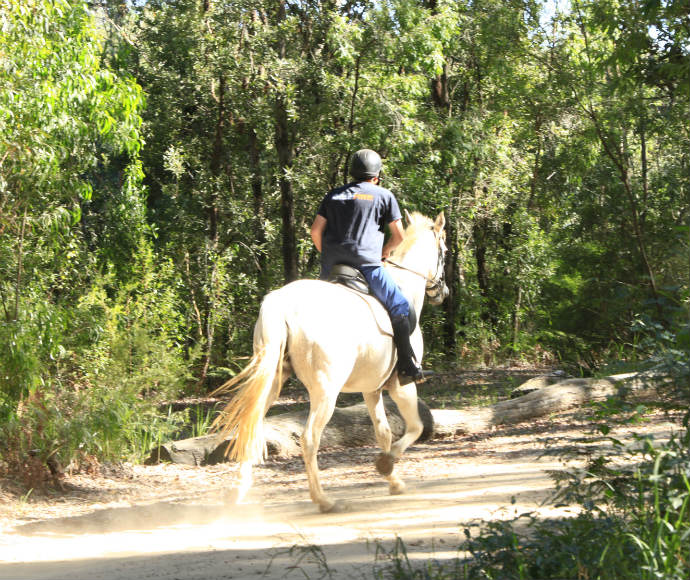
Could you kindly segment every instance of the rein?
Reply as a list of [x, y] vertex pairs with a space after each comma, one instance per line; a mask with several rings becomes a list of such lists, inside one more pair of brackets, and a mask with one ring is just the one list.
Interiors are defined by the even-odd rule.
[[[424, 279], [426, 283], [427, 290], [439, 290], [444, 283], [443, 253], [439, 250], [435, 276], [432, 278], [389, 259], [386, 259], [385, 262], [393, 266], [416, 275]], [[439, 275], [439, 270], [441, 274]]]
[[415, 270], [406, 267], [387, 258], [384, 262], [398, 268], [414, 274], [424, 279], [428, 284], [432, 284], [436, 283], [435, 280]]

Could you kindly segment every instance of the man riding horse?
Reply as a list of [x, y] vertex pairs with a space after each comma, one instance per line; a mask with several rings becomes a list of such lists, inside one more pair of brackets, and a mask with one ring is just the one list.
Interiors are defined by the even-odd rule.
[[[397, 368], [399, 381], [403, 385], [422, 380], [425, 375], [416, 360], [410, 342], [410, 304], [382, 263], [403, 240], [404, 232], [401, 221], [402, 217], [396, 198], [389, 190], [380, 186], [381, 158], [374, 150], [363, 149], [354, 154], [349, 168], [354, 181], [331, 191], [323, 198], [311, 228], [311, 237], [317, 249], [321, 254], [321, 279], [328, 279], [334, 265], [343, 264], [356, 268], [365, 278], [373, 295], [384, 305], [391, 319], [398, 358]], [[390, 239], [384, 244], [384, 229], [387, 224], [390, 231]]]

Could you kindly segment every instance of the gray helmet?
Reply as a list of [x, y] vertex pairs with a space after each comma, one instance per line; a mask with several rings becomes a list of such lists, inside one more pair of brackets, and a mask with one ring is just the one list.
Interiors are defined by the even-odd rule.
[[374, 177], [378, 177], [382, 167], [382, 161], [380, 156], [374, 151], [370, 149], [361, 149], [353, 154], [350, 166], [350, 173], [355, 179], [362, 180], [367, 180]]

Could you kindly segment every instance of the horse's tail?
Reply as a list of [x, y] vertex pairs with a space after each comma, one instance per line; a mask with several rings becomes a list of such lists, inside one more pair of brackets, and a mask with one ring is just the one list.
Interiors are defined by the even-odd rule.
[[265, 414], [269, 406], [278, 396], [283, 383], [282, 373], [287, 341], [287, 328], [283, 314], [269, 294], [262, 304], [254, 332], [255, 354], [246, 367], [237, 375], [218, 388], [214, 393], [234, 392], [234, 396], [213, 423], [213, 427], [225, 438], [233, 438], [228, 450], [228, 457], [234, 461], [256, 463], [264, 457], [265, 445], [263, 427]]

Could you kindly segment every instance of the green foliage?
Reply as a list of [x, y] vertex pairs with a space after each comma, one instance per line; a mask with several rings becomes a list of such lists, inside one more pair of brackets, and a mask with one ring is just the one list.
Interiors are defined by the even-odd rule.
[[211, 3], [201, 6], [191, 0], [177, 3], [147, 2], [118, 20], [136, 42], [128, 68], [146, 89], [144, 168], [150, 193], [149, 218], [157, 234], [157, 251], [172, 258], [183, 281], [189, 335], [211, 365], [227, 366], [227, 353], [247, 354], [250, 326], [262, 294], [284, 282], [284, 264], [294, 257], [301, 276], [315, 276], [319, 264], [307, 232], [322, 193], [344, 180], [351, 151], [364, 145], [380, 150], [385, 158], [384, 180], [405, 207], [431, 214], [444, 209], [448, 221], [453, 303], [424, 323], [428, 345], [452, 359], [461, 352], [472, 360], [513, 356], [538, 357], [544, 353], [596, 367], [611, 352], [613, 342], [630, 340], [630, 321], [639, 312], [665, 317], [659, 298], [666, 286], [689, 277], [674, 231], [688, 216], [687, 135], [682, 97], [687, 70], [676, 57], [687, 34], [678, 24], [676, 4], [641, 7], [633, 3], [579, 2], [545, 20], [537, 3], [472, 2], [365, 2], [338, 7], [329, 4]]
[[640, 338], [635, 345], [635, 351], [642, 365], [649, 370], [669, 378], [669, 382], [660, 387], [661, 391], [671, 395], [676, 402], [688, 401], [690, 397], [690, 323], [684, 319], [685, 309], [678, 308], [678, 313], [683, 317], [673, 325], [663, 324], [645, 317], [639, 317], [635, 320], [633, 329]]
[[478, 577], [490, 579], [524, 579], [541, 578], [545, 579], [588, 578], [639, 578], [640, 559], [635, 557], [635, 551], [632, 544], [626, 537], [623, 523], [619, 519], [585, 512], [575, 518], [556, 521], [546, 521], [530, 517], [510, 522], [491, 522], [476, 539], [468, 539], [468, 546], [473, 558], [468, 563], [468, 578]]
[[421, 563], [409, 560], [406, 544], [397, 536], [392, 549], [386, 549], [377, 542], [376, 547], [376, 561], [373, 571], [373, 577], [379, 580], [454, 580], [467, 578], [465, 563], [458, 559], [447, 562], [442, 562], [431, 559]]
[[553, 502], [578, 505], [580, 509], [575, 517], [548, 521], [528, 513], [513, 521], [491, 523], [472, 539], [469, 534], [465, 547], [473, 554], [467, 562], [468, 577], [501, 578], [638, 578], [645, 579], [662, 578], [672, 580], [688, 577], [690, 557], [690, 439], [687, 414], [683, 430], [671, 436], [670, 441], [659, 443], [647, 437], [637, 436], [637, 445], [626, 447], [616, 438], [608, 436], [611, 421], [621, 414], [629, 424], [644, 418], [644, 409], [629, 409], [618, 400], [599, 405], [599, 417], [607, 419], [599, 427], [599, 431], [611, 442], [617, 454], [603, 453], [591, 459], [586, 469], [566, 471], [557, 478], [558, 486]]
[[179, 344], [181, 324], [170, 264], [153, 264], [151, 249], [144, 243], [132, 268], [138, 281], [114, 289], [112, 274], [97, 281], [80, 299], [75, 308], [67, 309], [47, 303], [31, 316], [23, 316], [22, 333], [8, 342], [18, 345], [0, 358], [4, 372], [17, 372], [3, 377], [3, 456], [18, 471], [25, 458], [31, 456], [46, 462], [51, 459], [64, 466], [95, 457], [101, 460], [137, 459], [147, 453], [149, 444], [174, 432], [185, 417], [178, 415], [161, 415], [160, 404], [178, 395], [189, 377]]
[[61, 0], [3, 1], [0, 5], [0, 250], [0, 429], [3, 472], [25, 478], [28, 485], [41, 484], [47, 464], [56, 475], [62, 467], [92, 458], [117, 460], [147, 451], [136, 447], [143, 434], [171, 429], [175, 420], [160, 426], [155, 404], [178, 393], [187, 376], [181, 348], [182, 331], [176, 285], [168, 263], [155, 257], [148, 241], [140, 159], [142, 90], [130, 77], [119, 76], [102, 62], [105, 32], [85, 2]]
[[[0, 411], [13, 422], [33, 399], [35, 410], [62, 400], [86, 413], [119, 408], [106, 423], [137, 423], [130, 410], [180, 389], [177, 377], [187, 377], [185, 391], [200, 393], [211, 387], [220, 369], [237, 367], [251, 348], [252, 327], [263, 295], [293, 276], [315, 277], [319, 262], [308, 233], [319, 200], [327, 190], [345, 181], [350, 153], [363, 146], [379, 149], [384, 158], [384, 184], [395, 192], [403, 208], [447, 215], [449, 302], [422, 317], [429, 361], [438, 364], [494, 363], [517, 358], [598, 367], [610, 356], [670, 369], [680, 384], [688, 372], [680, 362], [687, 352], [688, 224], [690, 217], [690, 136], [687, 129], [688, 35], [683, 2], [579, 1], [546, 16], [539, 2], [458, 1], [320, 2], [100, 2], [97, 7], [78, 0], [0, 0]], [[145, 427], [143, 421], [116, 445], [87, 444], [103, 456], [118, 456]], [[119, 434], [102, 424], [96, 432]], [[168, 421], [147, 414], [146, 422]]]

